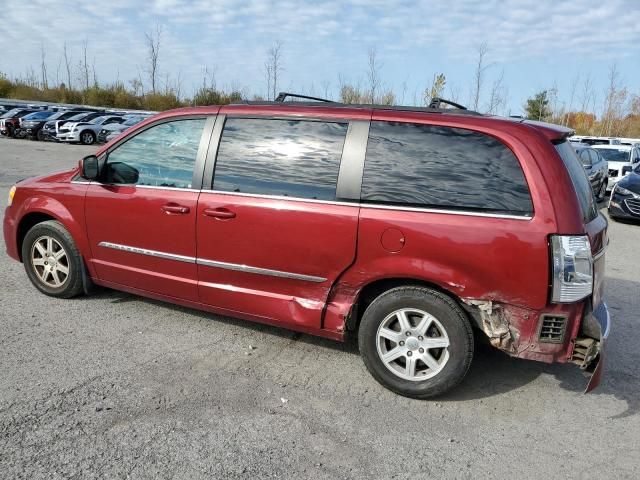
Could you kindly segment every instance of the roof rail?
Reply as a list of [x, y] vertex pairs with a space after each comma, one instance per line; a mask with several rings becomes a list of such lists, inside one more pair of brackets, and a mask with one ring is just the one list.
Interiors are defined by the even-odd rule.
[[286, 92], [279, 92], [278, 96], [276, 97], [275, 102], [284, 102], [287, 97], [298, 98], [300, 99], [316, 101], [330, 103], [334, 103], [330, 100], [322, 98], [303, 95]]
[[449, 105], [455, 108], [456, 109], [464, 110], [468, 110], [467, 107], [461, 105], [452, 101], [448, 100], [438, 97], [433, 97], [429, 105], [429, 108], [439, 109], [444, 108], [440, 105], [442, 104]]

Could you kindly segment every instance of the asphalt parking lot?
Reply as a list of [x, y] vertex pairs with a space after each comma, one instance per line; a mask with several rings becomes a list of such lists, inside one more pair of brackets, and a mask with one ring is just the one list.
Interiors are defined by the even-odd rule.
[[[0, 251], [0, 478], [208, 478], [486, 478], [640, 478], [640, 226], [611, 222], [607, 267], [607, 299], [613, 319], [604, 383], [592, 394], [582, 395], [585, 379], [576, 367], [515, 360], [481, 345], [464, 384], [445, 397], [432, 401], [417, 401], [400, 397], [379, 386], [366, 371], [355, 347], [261, 325], [220, 317], [108, 290], [73, 300], [56, 300], [38, 293], [30, 284], [21, 266]], [[8, 188], [18, 179], [70, 167], [95, 148], [0, 138], [0, 203], [4, 210]]]

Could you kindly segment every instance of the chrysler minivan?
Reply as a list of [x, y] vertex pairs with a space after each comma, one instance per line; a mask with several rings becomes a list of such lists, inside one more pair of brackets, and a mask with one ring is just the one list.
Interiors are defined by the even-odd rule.
[[610, 317], [602, 295], [608, 224], [597, 208], [588, 178], [569, 141], [572, 130], [550, 124], [480, 115], [462, 108], [358, 106], [329, 102], [288, 102], [280, 101], [178, 109], [146, 119], [69, 170], [22, 181], [12, 188], [3, 224], [7, 253], [22, 264], [35, 288], [50, 296], [72, 298], [99, 285], [215, 313], [242, 318], [339, 340], [355, 336], [365, 365], [376, 380], [396, 393], [422, 399], [447, 392], [463, 379], [473, 359], [475, 339], [482, 338], [510, 356], [544, 362], [574, 363], [592, 376], [586, 390], [594, 389], [600, 381]]

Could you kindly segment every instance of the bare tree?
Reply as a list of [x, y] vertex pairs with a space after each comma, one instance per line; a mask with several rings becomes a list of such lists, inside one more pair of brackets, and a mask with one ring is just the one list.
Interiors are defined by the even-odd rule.
[[477, 111], [479, 107], [481, 94], [485, 70], [489, 67], [485, 63], [485, 58], [488, 51], [488, 46], [486, 42], [484, 42], [477, 46], [477, 58], [476, 67], [474, 73], [474, 81], [472, 97], [473, 110]]
[[267, 56], [267, 60], [264, 65], [265, 71], [265, 76], [267, 83], [267, 98], [273, 100], [276, 98], [278, 89], [278, 80], [283, 69], [282, 60], [282, 44], [280, 41], [276, 41], [268, 51]]
[[45, 45], [41, 44], [41, 88], [46, 89], [48, 88], [48, 80], [46, 62], [46, 55], [45, 51], [44, 46]]
[[380, 72], [382, 65], [380, 65], [377, 59], [377, 50], [374, 48], [370, 48], [368, 54], [368, 66], [367, 77], [369, 85], [369, 99], [371, 104], [376, 103], [376, 100], [380, 86], [381, 82], [380, 77]]
[[83, 42], [83, 54], [82, 59], [80, 62], [80, 69], [81, 81], [83, 86], [85, 90], [89, 90], [89, 66], [87, 57], [88, 47], [88, 41], [86, 38]]
[[324, 80], [321, 82], [321, 86], [323, 94], [323, 98], [328, 99], [329, 99], [329, 90], [331, 83], [329, 80]]
[[626, 87], [620, 85], [620, 76], [616, 65], [614, 62], [609, 69], [608, 84], [605, 92], [605, 96], [603, 112], [601, 124], [601, 134], [605, 136], [617, 135], [621, 133], [621, 120], [624, 116], [625, 103], [627, 102], [628, 92]]
[[71, 57], [68, 54], [66, 41], [63, 48], [65, 65], [67, 74], [67, 83], [66, 87], [69, 89], [72, 89], [71, 65], [71, 61], [72, 61]]
[[162, 32], [162, 27], [158, 24], [157, 24], [154, 31], [149, 33], [145, 33], [148, 53], [148, 71], [152, 93], [156, 93], [158, 85], [159, 72], [158, 67], [159, 51], [160, 51]]
[[563, 125], [567, 126], [569, 119], [570, 114], [573, 110], [573, 105], [576, 93], [577, 87], [580, 81], [580, 71], [571, 79], [570, 90], [570, 95], [566, 110], [563, 121]]
[[504, 85], [504, 71], [503, 69], [493, 82], [491, 88], [490, 95], [486, 110], [486, 113], [492, 114], [496, 114], [502, 109], [506, 106], [506, 88]]

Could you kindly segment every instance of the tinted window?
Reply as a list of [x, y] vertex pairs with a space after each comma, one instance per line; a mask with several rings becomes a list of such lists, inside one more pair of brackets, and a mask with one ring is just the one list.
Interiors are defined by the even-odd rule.
[[630, 162], [630, 150], [620, 149], [604, 148], [598, 149], [600, 154], [604, 159], [608, 161], [621, 162]]
[[586, 173], [569, 142], [565, 142], [556, 145], [556, 148], [566, 167], [570, 176], [581, 207], [585, 223], [589, 222], [597, 216], [596, 204], [593, 192], [588, 178]]
[[601, 160], [596, 150], [591, 149], [589, 152], [590, 152], [591, 160], [594, 165], [598, 163], [600, 163]]
[[533, 210], [529, 191], [519, 162], [509, 149], [493, 137], [463, 129], [406, 123], [372, 122], [367, 149], [361, 197], [363, 201], [368, 202], [469, 210], [477, 210], [508, 213], [530, 214]]
[[348, 123], [290, 120], [260, 119], [243, 119], [231, 118], [226, 120], [217, 156], [213, 188], [222, 191], [275, 195], [327, 200], [334, 200], [341, 156]]
[[581, 163], [585, 166], [591, 166], [591, 162], [592, 163], [589, 150], [585, 149], [584, 149], [580, 151], [579, 156]]
[[[107, 173], [114, 170], [116, 175], [107, 176], [107, 183], [134, 183], [138, 185], [158, 186], [184, 188], [191, 188], [194, 166], [205, 119], [193, 119], [168, 122], [154, 126], [131, 138], [111, 152], [108, 157], [108, 166]], [[137, 172], [137, 181], [131, 181], [130, 166]], [[118, 169], [126, 171], [127, 175], [117, 175]]]

